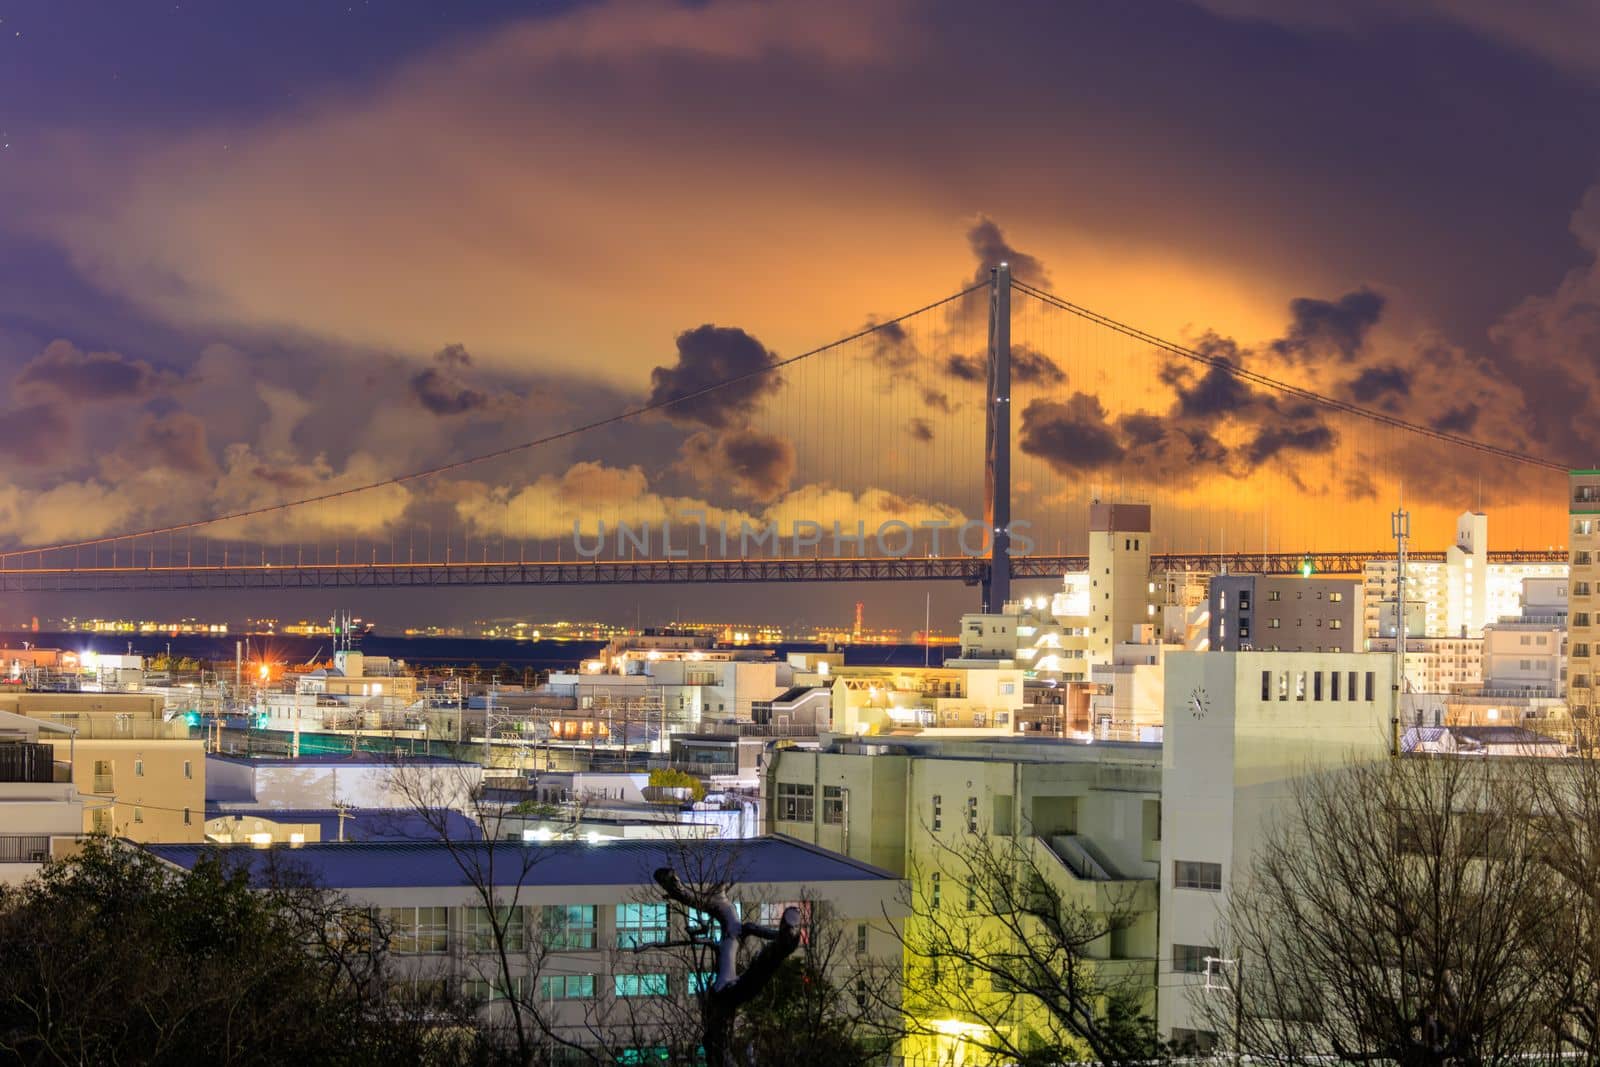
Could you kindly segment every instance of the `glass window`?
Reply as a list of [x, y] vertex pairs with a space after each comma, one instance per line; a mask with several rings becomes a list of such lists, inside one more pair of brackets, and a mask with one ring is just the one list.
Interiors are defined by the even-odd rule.
[[669, 990], [669, 982], [668, 975], [664, 973], [650, 973], [646, 974], [614, 974], [614, 995], [620, 998], [666, 996]]
[[707, 991], [717, 979], [714, 972], [707, 971], [705, 972], [689, 972], [687, 984], [688, 992], [692, 995], [698, 995]]
[[1174, 862], [1174, 888], [1197, 889], [1212, 891], [1220, 891], [1222, 887], [1221, 864], [1182, 860]]
[[814, 821], [814, 789], [811, 784], [789, 783], [779, 783], [777, 789], [778, 812], [777, 817], [778, 821], [809, 822]]
[[134, 760], [134, 773], [136, 777], [144, 777], [144, 762], [141, 757]]
[[596, 907], [592, 905], [553, 905], [542, 908], [541, 931], [544, 943], [547, 948], [558, 950], [570, 950], [593, 949], [596, 944]]
[[845, 791], [842, 787], [834, 786], [823, 786], [823, 797], [822, 818], [823, 824], [836, 825], [842, 825], [845, 820]]
[[[496, 952], [494, 925], [489, 908], [473, 907], [467, 910], [466, 930], [469, 952]], [[499, 910], [502, 935], [507, 952], [523, 952], [526, 947], [526, 912], [522, 907], [504, 907]]]
[[185, 779], [193, 779], [193, 772], [192, 761], [186, 760], [183, 763], [183, 774]]
[[1216, 958], [1219, 954], [1217, 948], [1208, 946], [1173, 944], [1173, 971], [1180, 973], [1204, 973], [1206, 969], [1206, 957]]
[[449, 908], [444, 907], [402, 907], [384, 909], [384, 917], [390, 925], [390, 947], [393, 952], [404, 954], [436, 954], [448, 951]]
[[497, 977], [492, 980], [478, 979], [468, 979], [463, 982], [462, 992], [468, 1000], [480, 1002], [514, 999], [525, 1000], [528, 987], [528, 976], [515, 976], [509, 985], [501, 978]]
[[939, 794], [932, 797], [932, 831], [939, 831], [942, 827], [942, 798]]
[[1269, 669], [1261, 672], [1261, 700], [1266, 701], [1271, 700], [1271, 681], [1272, 673]]
[[618, 948], [634, 948], [665, 941], [668, 933], [667, 905], [663, 903], [637, 903], [616, 905], [615, 920]]
[[546, 1000], [575, 999], [592, 998], [595, 994], [595, 976], [591, 974], [583, 975], [549, 975], [540, 977], [540, 998]]

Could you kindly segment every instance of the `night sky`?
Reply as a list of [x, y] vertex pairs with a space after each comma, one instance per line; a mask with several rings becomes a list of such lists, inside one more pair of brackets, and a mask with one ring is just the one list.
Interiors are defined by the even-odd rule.
[[[1201, 0], [1192, 3], [694, 2], [0, 2], [0, 374], [11, 384], [0, 429], [0, 543], [28, 547], [180, 522], [354, 485], [510, 444], [795, 353], [958, 290], [1000, 255], [1041, 286], [1154, 332], [1412, 419], [1583, 467], [1600, 460], [1600, 6], [1585, 2]], [[1118, 406], [1059, 351], [1033, 366], [1031, 414], [1019, 421], [1019, 447], [1054, 478], [1106, 478], [1114, 462], [1184, 472], [1198, 495], [1258, 468], [1289, 479], [1304, 458], [1336, 455], [1316, 418], [1251, 397], [1224, 397], [1193, 372], [1154, 369]], [[482, 479], [515, 501], [523, 486], [772, 510], [827, 485], [865, 497], [871, 486], [823, 480], [776, 427], [784, 397], [757, 388], [594, 440], [565, 443]], [[864, 597], [881, 624], [920, 625], [922, 589], [498, 591], [190, 601], [171, 595], [21, 598], [0, 606], [0, 621], [40, 614], [324, 614], [336, 603], [393, 622], [519, 615], [842, 619]], [[375, 536], [414, 523], [420, 499], [393, 495], [365, 512]], [[1469, 506], [1460, 471], [1431, 486], [1442, 514]], [[944, 432], [937, 419], [911, 410], [897, 424], [920, 441]], [[937, 615], [973, 606], [972, 590], [937, 589]], [[957, 386], [971, 349], [932, 352]], [[1330, 499], [1375, 494], [1345, 470]]]

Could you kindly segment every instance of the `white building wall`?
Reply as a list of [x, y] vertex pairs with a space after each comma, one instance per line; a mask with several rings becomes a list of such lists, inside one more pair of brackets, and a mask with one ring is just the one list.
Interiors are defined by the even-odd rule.
[[[1241, 652], [1237, 653], [1174, 653], [1167, 655], [1161, 818], [1160, 955], [1158, 961], [1158, 1027], [1164, 1038], [1175, 1030], [1204, 1030], [1191, 999], [1203, 994], [1204, 974], [1175, 972], [1175, 945], [1214, 947], [1227, 956], [1217, 930], [1235, 885], [1248, 871], [1255, 846], [1274, 813], [1284, 811], [1292, 796], [1291, 780], [1309, 766], [1384, 757], [1392, 748], [1392, 658], [1374, 654]], [[1175, 888], [1174, 875], [1179, 861], [1220, 865], [1220, 890]], [[1330, 674], [1340, 673], [1340, 701], [1331, 700]], [[1357, 699], [1348, 699], [1350, 671], [1357, 675]]]

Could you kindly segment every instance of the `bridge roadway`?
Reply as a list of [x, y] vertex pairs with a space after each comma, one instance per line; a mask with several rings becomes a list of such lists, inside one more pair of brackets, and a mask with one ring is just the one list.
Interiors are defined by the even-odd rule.
[[[959, 556], [902, 558], [774, 558], [625, 561], [388, 563], [287, 565], [253, 564], [94, 567], [0, 566], [0, 593], [159, 590], [234, 590], [367, 587], [381, 588], [709, 583], [898, 581], [956, 580], [975, 585], [985, 576], [988, 559]], [[1368, 560], [1394, 558], [1386, 552], [1153, 554], [1152, 568], [1255, 574], [1298, 574], [1308, 556], [1317, 574], [1355, 575]], [[1088, 567], [1083, 555], [1033, 555], [1012, 558], [1012, 573], [1018, 579], [1058, 577]], [[1491, 550], [1491, 563], [1566, 563], [1568, 554], [1563, 550]], [[1412, 552], [1410, 560], [1442, 561], [1444, 553]]]

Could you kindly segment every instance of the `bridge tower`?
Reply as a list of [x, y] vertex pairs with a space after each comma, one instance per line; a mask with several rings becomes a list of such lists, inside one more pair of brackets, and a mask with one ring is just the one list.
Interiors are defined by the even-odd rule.
[[991, 269], [990, 319], [986, 408], [985, 517], [990, 537], [990, 560], [982, 586], [982, 610], [987, 613], [999, 613], [1010, 598], [1011, 565], [1009, 556], [1010, 494], [1011, 368], [1010, 334], [1011, 322], [1011, 270], [1006, 262]]

